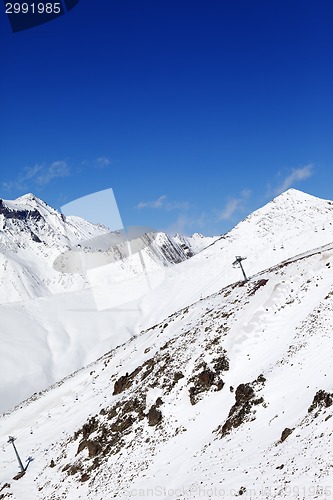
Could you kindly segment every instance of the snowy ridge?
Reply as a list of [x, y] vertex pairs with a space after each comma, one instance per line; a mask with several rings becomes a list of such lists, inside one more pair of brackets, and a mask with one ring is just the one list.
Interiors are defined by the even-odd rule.
[[[84, 272], [60, 272], [52, 265], [63, 252], [71, 252], [80, 245], [88, 246], [90, 241], [106, 238], [110, 234], [107, 228], [99, 225], [95, 225], [78, 217], [71, 216], [65, 217], [32, 194], [28, 194], [13, 201], [0, 200], [0, 243], [2, 271], [0, 285], [0, 303], [14, 302], [63, 292], [81, 290], [89, 285]], [[165, 234], [159, 232], [159, 238], [152, 237], [145, 243], [149, 250], [143, 249], [147, 270], [153, 270], [183, 261], [188, 258], [180, 246], [171, 238]], [[142, 265], [138, 266], [124, 255], [115, 247], [110, 250], [117, 255], [125, 274], [142, 274]], [[1, 287], [1, 283], [5, 279], [6, 284]]]
[[[70, 499], [141, 498], [149, 495], [166, 499], [198, 499], [204, 496], [234, 498], [240, 495], [253, 499], [329, 497], [333, 481], [330, 440], [332, 435], [333, 387], [330, 377], [333, 361], [333, 288], [332, 281], [333, 249], [321, 251], [273, 268], [247, 283], [237, 282], [175, 313], [35, 399], [23, 404], [0, 420], [3, 436], [1, 443], [4, 447], [2, 480], [11, 484], [10, 490], [16, 500], [66, 498]], [[13, 434], [18, 437], [17, 445], [23, 457], [34, 457], [25, 476], [17, 482], [11, 480], [17, 469], [14, 453], [5, 437]]]

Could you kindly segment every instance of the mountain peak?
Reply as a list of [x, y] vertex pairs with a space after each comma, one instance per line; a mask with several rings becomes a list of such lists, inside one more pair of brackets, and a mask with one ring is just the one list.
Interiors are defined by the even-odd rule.
[[26, 194], [21, 196], [17, 198], [17, 200], [21, 200], [25, 199], [29, 200], [34, 199], [32, 200], [38, 199], [34, 194], [30, 192], [31, 193], [26, 193]]
[[307, 201], [322, 200], [322, 199], [304, 192], [300, 190], [294, 188], [290, 188], [275, 197], [272, 201], [279, 200], [284, 200], [288, 199], [298, 201]]
[[42, 207], [47, 207], [47, 204], [40, 199], [32, 193], [28, 193], [13, 200], [2, 199], [2, 204], [12, 211], [28, 210], [35, 209], [39, 206]]
[[13, 203], [20, 205], [21, 204], [28, 204], [33, 203], [39, 205], [46, 206], [47, 204], [41, 199], [32, 193], [28, 193], [26, 194], [21, 196], [12, 201], [14, 202]]

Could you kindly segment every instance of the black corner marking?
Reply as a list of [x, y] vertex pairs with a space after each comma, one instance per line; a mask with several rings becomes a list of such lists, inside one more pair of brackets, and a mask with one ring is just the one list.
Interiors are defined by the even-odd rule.
[[79, 0], [33, 0], [27, 1], [23, 0], [10, 2], [7, 0], [3, 0], [12, 31], [14, 33], [33, 28], [53, 20], [63, 15], [68, 11], [74, 8], [79, 2]]

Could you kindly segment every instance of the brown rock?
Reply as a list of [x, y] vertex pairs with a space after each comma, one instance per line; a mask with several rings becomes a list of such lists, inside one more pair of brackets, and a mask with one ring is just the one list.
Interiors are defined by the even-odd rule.
[[114, 387], [113, 395], [115, 395], [119, 394], [130, 387], [131, 387], [132, 384], [137, 374], [142, 370], [142, 366], [138, 366], [131, 374], [126, 373], [124, 376], [122, 376], [115, 382]]
[[281, 442], [284, 442], [293, 431], [295, 429], [285, 428], [282, 433], [280, 438]]
[[174, 381], [175, 383], [179, 381], [182, 378], [184, 378], [184, 376], [182, 372], [175, 372], [174, 377]]
[[319, 390], [316, 394], [311, 405], [308, 410], [308, 412], [312, 412], [314, 409], [319, 408], [326, 408], [332, 405], [333, 401], [333, 395], [323, 390]]
[[119, 420], [112, 424], [111, 427], [111, 431], [113, 432], [117, 432], [121, 433], [125, 431], [127, 429], [134, 423], [135, 419], [130, 415], [129, 416], [122, 420]]
[[115, 382], [114, 387], [113, 395], [115, 395], [119, 394], [129, 387], [131, 385], [128, 373], [125, 374], [127, 375], [122, 376]]
[[153, 405], [150, 409], [148, 413], [148, 422], [149, 426], [155, 426], [159, 423], [160, 423], [162, 419], [162, 415], [161, 411], [157, 409], [156, 405]]
[[224, 355], [214, 360], [214, 369], [217, 373], [218, 374], [223, 371], [228, 371], [229, 369], [229, 362], [228, 358]]
[[199, 382], [203, 385], [209, 387], [213, 384], [214, 380], [214, 374], [211, 370], [207, 369], [198, 374], [198, 378]]
[[236, 404], [239, 404], [248, 401], [254, 397], [254, 391], [250, 384], [241, 384], [237, 387], [235, 396], [236, 398]]

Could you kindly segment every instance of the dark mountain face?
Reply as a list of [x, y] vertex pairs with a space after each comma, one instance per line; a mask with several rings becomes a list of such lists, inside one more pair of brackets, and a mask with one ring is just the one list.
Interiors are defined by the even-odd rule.
[[0, 200], [0, 215], [5, 215], [3, 216], [7, 219], [15, 219], [23, 221], [27, 221], [29, 219], [35, 220], [36, 221], [41, 219], [42, 218], [40, 213], [37, 209], [33, 210], [22, 210], [20, 209], [14, 210], [5, 205], [3, 200], [1, 198]]

